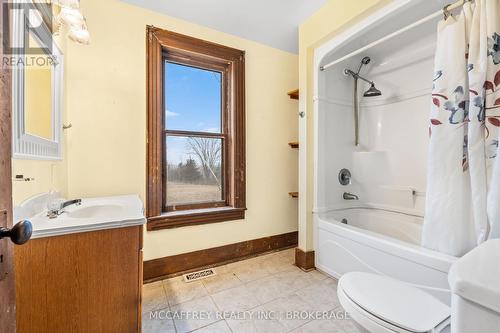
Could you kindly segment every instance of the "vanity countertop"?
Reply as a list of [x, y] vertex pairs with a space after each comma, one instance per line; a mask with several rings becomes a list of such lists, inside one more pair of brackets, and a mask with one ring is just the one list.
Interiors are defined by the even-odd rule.
[[102, 230], [142, 225], [146, 224], [143, 205], [138, 195], [119, 196], [82, 199], [81, 205], [72, 205], [65, 208], [63, 213], [56, 218], [52, 219], [48, 219], [46, 210], [29, 218], [33, 225], [33, 230], [32, 239], [39, 238], [65, 235], [69, 234]]

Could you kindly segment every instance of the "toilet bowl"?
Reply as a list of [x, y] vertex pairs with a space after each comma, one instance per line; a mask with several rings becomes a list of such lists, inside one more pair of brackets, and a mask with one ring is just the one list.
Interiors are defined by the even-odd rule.
[[339, 281], [337, 291], [340, 302], [344, 308], [356, 322], [372, 333], [411, 333], [438, 332], [442, 333], [449, 332], [450, 315], [451, 311], [449, 307], [433, 296], [417, 288], [400, 281], [387, 277], [371, 273], [357, 272], [344, 274]]
[[337, 293], [341, 304], [356, 322], [372, 333], [409, 333], [422, 332], [443, 333], [447, 332], [456, 333], [483, 333], [500, 332], [500, 263], [500, 239], [485, 242], [467, 254], [452, 265], [448, 278], [452, 295], [451, 308], [433, 296], [411, 285], [392, 278], [371, 273], [357, 272], [351, 272], [344, 275], [339, 280]]

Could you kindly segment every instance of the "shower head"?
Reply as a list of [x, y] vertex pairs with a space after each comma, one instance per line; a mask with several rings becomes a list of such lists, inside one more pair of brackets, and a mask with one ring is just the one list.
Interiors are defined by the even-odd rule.
[[365, 92], [363, 96], [366, 97], [374, 97], [381, 96], [382, 94], [382, 92], [376, 88], [374, 83], [371, 83], [371, 87]]
[[358, 68], [357, 73], [358, 74], [360, 73], [361, 69], [364, 65], [366, 65], [370, 63], [371, 59], [369, 56], [367, 56], [363, 58], [362, 59], [360, 63]]

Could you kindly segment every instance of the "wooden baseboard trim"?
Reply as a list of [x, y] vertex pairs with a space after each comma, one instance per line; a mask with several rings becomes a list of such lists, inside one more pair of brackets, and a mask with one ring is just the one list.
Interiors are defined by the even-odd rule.
[[315, 256], [314, 251], [309, 251], [305, 252], [302, 250], [298, 248], [296, 248], [295, 253], [295, 265], [305, 271], [315, 270]]
[[205, 268], [218, 266], [252, 257], [269, 252], [296, 247], [298, 243], [298, 231], [257, 239], [222, 246], [188, 253], [171, 256], [145, 261], [143, 264], [144, 283], [153, 282]]

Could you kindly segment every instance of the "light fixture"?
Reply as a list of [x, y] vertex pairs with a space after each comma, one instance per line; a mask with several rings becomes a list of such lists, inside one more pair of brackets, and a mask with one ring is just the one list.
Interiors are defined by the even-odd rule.
[[88, 30], [86, 29], [71, 29], [68, 33], [68, 38], [73, 41], [82, 44], [86, 45], [90, 44], [90, 34]]
[[78, 9], [80, 1], [78, 0], [53, 0], [50, 2], [54, 5], [56, 5], [62, 8], [69, 8]]
[[83, 16], [79, 10], [77, 9], [63, 7], [57, 17], [56, 22], [59, 24], [65, 24], [71, 28], [84, 26], [83, 25], [85, 24], [85, 20]]
[[68, 29], [68, 38], [73, 41], [82, 44], [90, 44], [90, 34], [87, 28], [86, 22], [84, 17], [79, 9], [75, 8], [65, 7], [61, 7], [61, 10], [55, 21], [55, 26], [57, 27], [55, 31], [59, 32], [62, 26], [65, 25]]

